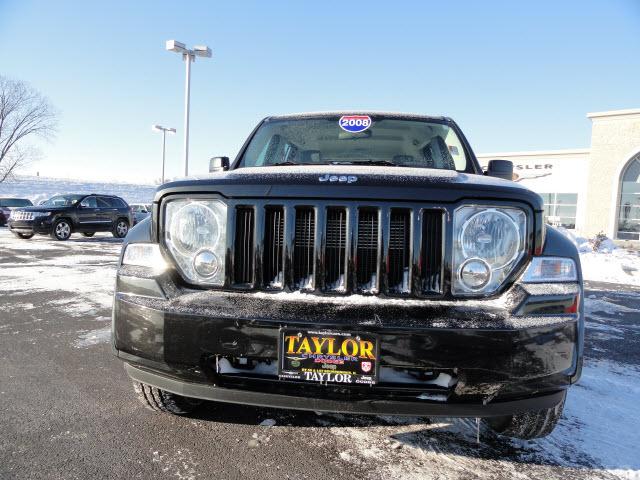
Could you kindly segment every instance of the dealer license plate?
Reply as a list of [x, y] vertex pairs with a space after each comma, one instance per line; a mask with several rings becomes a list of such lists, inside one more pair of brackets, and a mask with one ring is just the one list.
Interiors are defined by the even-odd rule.
[[279, 352], [279, 378], [285, 380], [298, 380], [321, 383], [327, 383], [361, 385], [374, 385], [377, 380], [378, 354], [378, 340], [376, 336], [371, 334], [338, 332], [323, 330], [310, 330], [282, 329], [280, 333]]

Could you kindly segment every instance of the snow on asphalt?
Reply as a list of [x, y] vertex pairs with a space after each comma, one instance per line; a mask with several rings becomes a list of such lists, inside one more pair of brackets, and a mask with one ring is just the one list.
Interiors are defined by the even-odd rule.
[[[368, 419], [360, 416], [361, 426], [343, 426], [344, 415], [323, 415], [318, 421], [329, 426], [339, 421], [339, 426], [330, 427], [342, 449], [340, 458], [344, 461], [364, 467], [374, 466], [373, 478], [436, 479], [487, 479], [504, 478], [541, 479], [565, 477], [572, 478], [616, 478], [631, 479], [640, 477], [640, 458], [637, 454], [640, 423], [637, 413], [637, 400], [640, 394], [640, 371], [638, 367], [607, 362], [593, 362], [586, 365], [580, 383], [570, 390], [562, 420], [551, 436], [533, 441], [511, 440], [496, 436], [483, 427], [480, 444], [476, 443], [476, 428], [473, 419], [433, 419], [431, 423], [417, 418], [398, 419], [383, 417], [389, 424], [371, 426]], [[563, 474], [556, 473], [559, 466]]]
[[0, 228], [0, 296], [7, 295], [42, 294], [48, 292], [62, 292], [67, 294], [66, 298], [50, 300], [47, 305], [72, 316], [96, 318], [102, 326], [91, 331], [77, 330], [78, 337], [74, 346], [84, 348], [100, 343], [107, 343], [110, 338], [110, 312], [115, 281], [116, 263], [121, 247], [121, 241], [114, 238], [109, 234], [97, 234], [92, 238], [86, 238], [76, 235], [66, 242], [58, 242], [42, 236], [37, 236], [27, 240], [14, 237], [6, 228]]
[[[640, 478], [640, 456], [637, 452], [640, 436], [640, 416], [637, 411], [640, 394], [640, 368], [636, 365], [587, 358], [581, 382], [570, 390], [562, 420], [554, 432], [547, 438], [535, 441], [516, 441], [499, 437], [482, 427], [480, 444], [476, 443], [475, 421], [468, 419], [427, 419], [392, 417], [369, 417], [326, 414], [315, 417], [321, 432], [327, 432], [338, 445], [336, 456], [340, 461], [362, 468], [369, 478], [427, 479], [560, 478]], [[0, 228], [0, 296], [44, 292], [64, 292], [68, 296], [50, 301], [49, 306], [71, 316], [95, 318], [97, 328], [78, 330], [73, 348], [92, 348], [109, 340], [109, 310], [111, 306], [117, 257], [121, 244], [106, 234], [91, 239], [75, 238], [67, 242], [55, 242], [45, 237], [24, 240], [15, 238], [5, 229]], [[588, 332], [605, 333], [614, 338], [624, 339], [624, 331], [617, 328], [615, 320], [619, 316], [632, 314], [635, 310], [604, 295], [588, 295], [585, 299]], [[583, 269], [595, 280], [634, 278], [633, 268], [638, 266], [637, 255], [614, 251], [609, 253], [582, 254]], [[190, 456], [185, 449], [185, 458], [175, 454], [170, 460], [154, 455], [153, 461], [161, 461], [170, 470]], [[189, 458], [187, 472], [192, 474], [198, 462]], [[613, 275], [612, 263], [628, 266]], [[594, 273], [603, 265], [608, 265], [601, 278]], [[25, 303], [19, 307], [26, 311], [35, 307]], [[637, 297], [640, 293], [631, 291], [624, 294]], [[319, 445], [325, 445], [326, 439], [319, 439]]]

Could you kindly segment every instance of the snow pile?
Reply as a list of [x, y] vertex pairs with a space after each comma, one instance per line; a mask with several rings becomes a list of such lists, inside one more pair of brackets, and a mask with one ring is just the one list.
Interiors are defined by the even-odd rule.
[[638, 253], [627, 251], [623, 249], [617, 249], [609, 253], [593, 252], [581, 253], [580, 256], [584, 279], [589, 280], [640, 286], [640, 256]]
[[[610, 239], [605, 236], [599, 239], [596, 238], [590, 239], [580, 236], [576, 232], [560, 227], [556, 227], [557, 230], [572, 241], [580, 253], [588, 253], [592, 252], [603, 253], [610, 253], [617, 249], [615, 243]], [[597, 240], [597, 247], [595, 244]]]
[[9, 181], [0, 183], [0, 197], [10, 197], [29, 198], [34, 204], [58, 194], [75, 193], [86, 193], [107, 194], [119, 196], [129, 203], [150, 203], [153, 199], [156, 186], [151, 184], [113, 183], [103, 182], [28, 176], [19, 176]]
[[594, 240], [579, 236], [572, 232], [562, 228], [557, 229], [575, 244], [579, 251], [583, 274], [585, 280], [640, 286], [640, 253], [616, 247], [613, 241], [605, 237], [599, 241], [594, 251]]

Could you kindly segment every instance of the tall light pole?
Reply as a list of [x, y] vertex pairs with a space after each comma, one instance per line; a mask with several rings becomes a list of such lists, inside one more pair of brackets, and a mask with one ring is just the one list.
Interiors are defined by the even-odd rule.
[[152, 130], [158, 131], [162, 131], [163, 135], [162, 148], [162, 176], [161, 183], [164, 183], [165, 179], [165, 163], [166, 141], [166, 133], [175, 134], [177, 129], [173, 128], [164, 127], [159, 125], [153, 125]]
[[184, 44], [175, 40], [168, 40], [166, 43], [166, 50], [182, 54], [183, 59], [186, 65], [185, 96], [184, 134], [184, 175], [188, 177], [188, 161], [189, 127], [190, 92], [191, 62], [195, 62], [195, 56], [210, 58], [212, 55], [211, 49], [206, 46], [196, 46], [192, 49], [188, 49]]

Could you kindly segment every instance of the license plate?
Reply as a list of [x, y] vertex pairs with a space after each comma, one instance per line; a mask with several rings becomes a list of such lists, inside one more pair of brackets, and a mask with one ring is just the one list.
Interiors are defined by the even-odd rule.
[[377, 380], [378, 354], [378, 340], [375, 335], [359, 333], [350, 333], [321, 330], [310, 330], [282, 329], [280, 333], [279, 352], [279, 378], [283, 380], [293, 380], [323, 383], [362, 385], [374, 385]]

